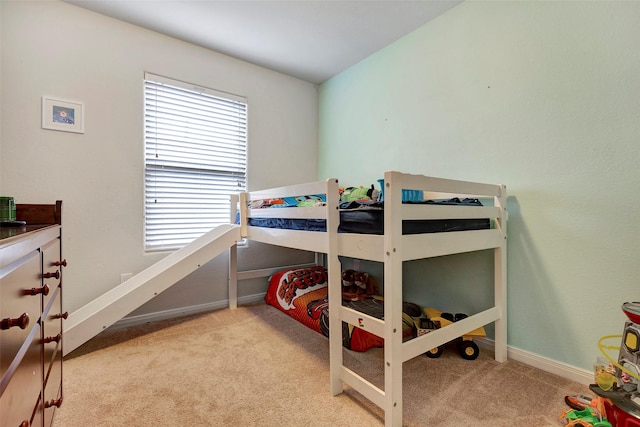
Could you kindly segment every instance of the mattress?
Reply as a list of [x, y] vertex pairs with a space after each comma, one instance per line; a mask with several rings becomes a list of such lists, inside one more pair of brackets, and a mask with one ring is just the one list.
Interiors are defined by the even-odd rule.
[[[345, 233], [384, 235], [384, 202], [343, 202], [340, 206], [340, 224], [337, 232]], [[486, 218], [478, 218], [476, 219], [446, 219], [424, 220], [405, 220], [402, 225], [403, 235], [486, 229], [490, 229], [490, 220]], [[249, 218], [248, 225], [261, 227], [311, 231], [326, 231], [326, 221], [318, 219], [294, 219], [272, 218]], [[478, 199], [464, 199], [454, 198], [439, 201], [409, 202], [424, 204], [470, 206], [483, 206]]]

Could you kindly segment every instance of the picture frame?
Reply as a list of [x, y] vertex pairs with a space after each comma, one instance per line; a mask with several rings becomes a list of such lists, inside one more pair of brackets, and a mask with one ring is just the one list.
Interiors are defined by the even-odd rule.
[[50, 98], [52, 97], [42, 96], [42, 128], [45, 129], [78, 133], [84, 133], [84, 104], [80, 102], [65, 100]]

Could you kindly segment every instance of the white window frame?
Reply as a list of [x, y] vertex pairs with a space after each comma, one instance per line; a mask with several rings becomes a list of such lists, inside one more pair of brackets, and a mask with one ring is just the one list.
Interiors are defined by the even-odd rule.
[[172, 250], [182, 247], [218, 225], [229, 223], [230, 209], [229, 199], [231, 194], [245, 191], [247, 174], [248, 107], [246, 98], [152, 74], [145, 72], [144, 81], [144, 159], [145, 182], [144, 189], [144, 240], [145, 252]]

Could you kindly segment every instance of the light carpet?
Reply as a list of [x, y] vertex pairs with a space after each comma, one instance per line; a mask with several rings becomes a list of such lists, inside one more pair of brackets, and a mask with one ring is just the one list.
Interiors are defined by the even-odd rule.
[[[266, 304], [256, 304], [232, 310], [225, 309], [203, 314], [111, 331], [105, 331], [67, 356], [64, 363], [64, 402], [54, 415], [54, 427], [104, 427], [138, 425], [157, 426], [384, 426], [384, 412], [348, 386], [343, 394], [333, 397], [329, 391], [329, 363], [328, 340]], [[561, 426], [565, 395], [579, 393], [591, 395], [587, 387], [514, 361], [496, 363], [491, 352], [482, 349], [479, 358], [473, 361], [463, 360], [454, 349], [447, 349], [437, 360], [419, 356], [405, 363], [403, 370], [403, 424], [407, 426]], [[365, 353], [344, 352], [345, 364], [378, 386], [383, 386], [383, 349], [372, 349]]]

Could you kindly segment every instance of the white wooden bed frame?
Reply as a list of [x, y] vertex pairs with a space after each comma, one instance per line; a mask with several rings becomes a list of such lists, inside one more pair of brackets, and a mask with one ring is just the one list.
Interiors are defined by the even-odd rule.
[[[332, 395], [341, 394], [345, 383], [385, 410], [385, 426], [401, 426], [403, 402], [402, 367], [404, 362], [482, 326], [495, 322], [495, 360], [502, 362], [507, 360], [506, 190], [505, 186], [450, 180], [390, 171], [384, 173], [384, 235], [339, 233], [338, 183], [336, 179], [240, 194], [232, 197], [232, 218], [236, 217], [238, 205], [240, 210], [240, 227], [242, 237], [250, 240], [325, 254], [329, 277], [330, 335], [330, 386]], [[446, 327], [402, 343], [402, 304], [403, 262], [412, 260], [488, 249], [494, 249], [494, 303], [492, 307]], [[371, 317], [342, 305], [341, 270], [339, 255], [357, 259], [384, 262], [384, 321]], [[342, 320], [384, 338], [384, 389], [379, 388], [343, 365]], [[492, 229], [406, 235], [402, 235], [402, 221], [422, 219], [461, 219], [466, 218], [491, 218]], [[328, 232], [286, 230], [247, 226], [247, 220], [252, 217], [302, 218], [326, 219]], [[326, 193], [327, 206], [289, 209], [247, 209], [247, 201], [254, 200]], [[493, 206], [459, 206], [402, 204], [402, 189], [423, 190], [425, 199], [439, 199], [457, 196], [494, 199]], [[230, 251], [229, 299], [231, 308], [237, 307], [237, 250], [235, 245]]]

